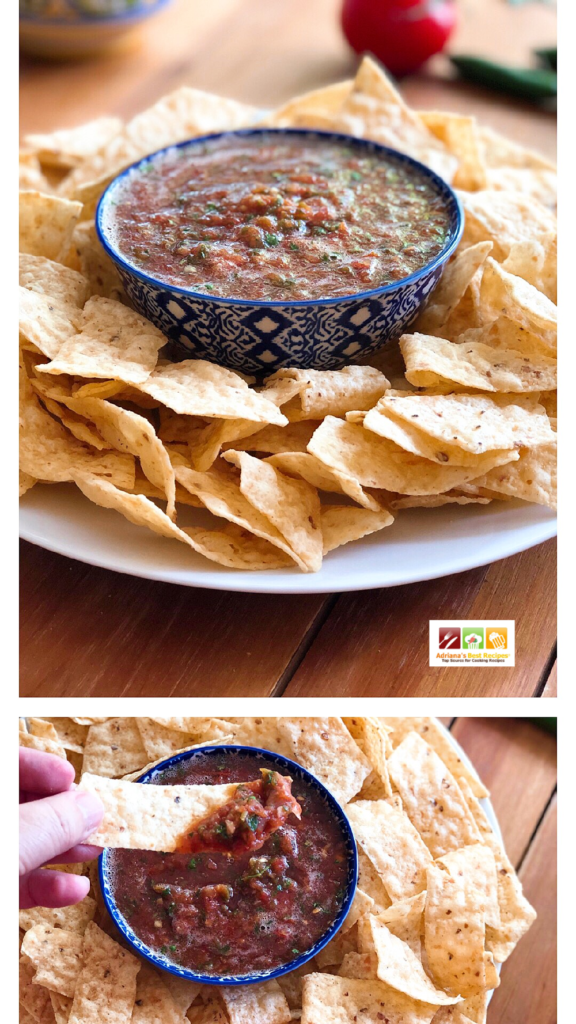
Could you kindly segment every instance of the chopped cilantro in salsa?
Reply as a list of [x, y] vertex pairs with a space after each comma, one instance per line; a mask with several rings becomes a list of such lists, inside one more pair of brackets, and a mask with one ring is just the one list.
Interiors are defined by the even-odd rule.
[[445, 246], [449, 228], [446, 203], [429, 179], [405, 163], [355, 144], [311, 137], [265, 132], [244, 136], [229, 136], [189, 147], [173, 148], [125, 176], [117, 187], [108, 225], [117, 248], [135, 267], [170, 284], [223, 297], [264, 300], [297, 300], [345, 295], [397, 282], [429, 263]]
[[[180, 965], [213, 976], [247, 973], [286, 964], [314, 945], [338, 915], [346, 888], [348, 857], [339, 825], [317, 791], [298, 780], [291, 795], [289, 781], [262, 758], [241, 756], [231, 750], [215, 758], [201, 753], [155, 776], [151, 785], [240, 783], [233, 800], [204, 821], [205, 829], [186, 837], [194, 849], [171, 854], [119, 849], [109, 851], [113, 894], [119, 909], [139, 938], [148, 946]], [[253, 783], [263, 767], [262, 779]]]

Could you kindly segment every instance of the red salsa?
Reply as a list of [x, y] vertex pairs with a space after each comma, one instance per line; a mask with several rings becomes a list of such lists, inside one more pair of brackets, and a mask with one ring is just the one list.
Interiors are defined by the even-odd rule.
[[348, 855], [339, 824], [317, 790], [296, 779], [292, 795], [288, 781], [276, 772], [274, 764], [260, 757], [223, 751], [219, 756], [198, 754], [155, 775], [150, 785], [241, 783], [232, 802], [206, 819], [192, 834], [182, 839], [187, 849], [173, 854], [128, 850], [108, 850], [112, 891], [119, 910], [139, 938], [152, 950], [163, 953], [172, 962], [197, 972], [216, 976], [241, 975], [286, 964], [313, 946], [332, 924], [342, 904], [347, 883]]
[[188, 147], [174, 147], [126, 175], [116, 187], [107, 216], [107, 227], [117, 249], [133, 266], [161, 281], [208, 295], [255, 300], [293, 301], [343, 296], [397, 282], [425, 266], [443, 250], [450, 230], [447, 205], [431, 180], [404, 163], [353, 142], [264, 132], [245, 136], [229, 136]]

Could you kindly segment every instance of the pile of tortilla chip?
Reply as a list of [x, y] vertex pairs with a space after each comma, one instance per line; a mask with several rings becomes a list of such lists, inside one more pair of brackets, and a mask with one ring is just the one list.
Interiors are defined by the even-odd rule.
[[[295, 99], [262, 122], [254, 109], [183, 87], [126, 123], [105, 117], [74, 130], [29, 136], [21, 158], [20, 237], [21, 495], [38, 483], [72, 482], [93, 502], [229, 568], [259, 570], [296, 566], [303, 571], [318, 571], [327, 552], [388, 527], [402, 509], [518, 500], [556, 507], [556, 231], [554, 167], [543, 158], [479, 126], [473, 117], [409, 110], [382, 70], [366, 57], [355, 79]], [[462, 242], [410, 333], [385, 346], [368, 361], [335, 372], [285, 368], [260, 385], [236, 372], [198, 358], [171, 363], [162, 333], [130, 307], [115, 268], [97, 241], [93, 217], [98, 197], [118, 172], [143, 155], [193, 136], [256, 123], [329, 128], [382, 142], [427, 163], [459, 191], [466, 215]], [[204, 510], [201, 527], [184, 525], [182, 513], [191, 507]]]
[[[180, 750], [231, 742], [257, 746], [289, 756], [317, 776], [345, 807], [358, 844], [359, 882], [352, 908], [337, 936], [306, 965], [275, 980], [239, 987], [199, 985], [155, 969], [131, 954], [108, 914], [101, 895], [95, 861], [85, 865], [58, 865], [45, 870], [86, 870], [93, 884], [89, 896], [75, 907], [21, 911], [20, 1008], [25, 1024], [90, 1024], [102, 1020], [115, 1024], [283, 1024], [293, 1020], [321, 1024], [333, 1018], [343, 1024], [484, 1024], [490, 992], [501, 983], [497, 966], [506, 960], [537, 915], [522, 893], [522, 886], [481, 805], [488, 790], [462, 760], [439, 723], [433, 718], [165, 718], [61, 718], [27, 719], [21, 726], [20, 743], [70, 759], [84, 788], [97, 789], [110, 809], [121, 789], [123, 809], [131, 804], [124, 792], [135, 787], [133, 835], [115, 843], [113, 828], [99, 838], [102, 843], [138, 846], [140, 794], [146, 787], [133, 782], [148, 768]], [[179, 787], [198, 791], [230, 787]]]

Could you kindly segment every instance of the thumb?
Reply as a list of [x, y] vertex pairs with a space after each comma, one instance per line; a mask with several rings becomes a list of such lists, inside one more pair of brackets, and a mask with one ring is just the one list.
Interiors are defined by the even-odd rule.
[[77, 790], [71, 790], [66, 792], [20, 805], [20, 855], [19, 866], [20, 876], [50, 861], [89, 837], [103, 817], [103, 806], [99, 798], [88, 792]]

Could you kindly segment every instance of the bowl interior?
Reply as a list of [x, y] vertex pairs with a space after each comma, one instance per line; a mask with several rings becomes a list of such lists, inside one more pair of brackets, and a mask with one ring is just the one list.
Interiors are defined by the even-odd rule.
[[[432, 170], [412, 157], [373, 141], [335, 132], [295, 128], [256, 128], [222, 132], [190, 139], [161, 149], [135, 162], [119, 174], [109, 185], [100, 198], [96, 212], [96, 228], [99, 239], [108, 254], [120, 268], [147, 284], [170, 292], [233, 306], [291, 308], [329, 305], [394, 293], [400, 288], [412, 283], [444, 263], [454, 252], [462, 234], [464, 219], [460, 200], [450, 186]], [[147, 165], [167, 153], [188, 148], [192, 150], [209, 142], [230, 137], [246, 137], [263, 135], [294, 136], [356, 145], [361, 149], [393, 162], [410, 167], [416, 175], [430, 183], [446, 203], [449, 228], [446, 241], [441, 251], [430, 261], [410, 275], [395, 282], [364, 291], [330, 297], [295, 300], [245, 299], [226, 297], [196, 291], [188, 287], [179, 286], [149, 275], [131, 263], [128, 257], [119, 251], [111, 236], [109, 217], [110, 206], [115, 204], [117, 190], [123, 188], [127, 177], [137, 173]]]
[[205, 745], [190, 751], [185, 751], [168, 758], [142, 774], [137, 781], [141, 783], [148, 783], [158, 774], [168, 767], [201, 755], [218, 757], [227, 752], [233, 752], [241, 756], [261, 758], [276, 765], [279, 771], [314, 788], [328, 808], [339, 827], [345, 843], [348, 856], [346, 891], [338, 915], [316, 943], [297, 958], [286, 964], [269, 969], [242, 975], [205, 975], [175, 964], [162, 954], [149, 948], [135, 933], [118, 908], [114, 899], [111, 877], [110, 851], [104, 850], [99, 859], [99, 875], [102, 894], [108, 911], [116, 925], [136, 953], [163, 970], [186, 979], [214, 985], [228, 985], [256, 983], [288, 973], [303, 965], [320, 951], [335, 935], [342, 925], [350, 909], [356, 890], [358, 870], [357, 849], [351, 826], [341, 806], [319, 780], [300, 765], [281, 755], [261, 748], [228, 744], [216, 746]]

